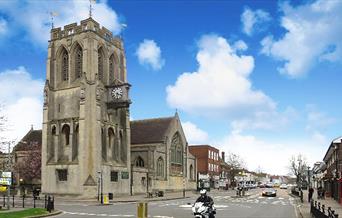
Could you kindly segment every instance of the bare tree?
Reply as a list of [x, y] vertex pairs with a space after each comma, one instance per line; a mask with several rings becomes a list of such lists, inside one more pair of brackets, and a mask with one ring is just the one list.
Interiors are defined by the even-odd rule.
[[298, 185], [302, 184], [302, 181], [304, 181], [306, 177], [307, 168], [308, 164], [307, 165], [306, 159], [303, 155], [299, 154], [296, 156], [292, 156], [290, 160], [290, 164], [289, 169], [290, 169], [290, 173], [296, 177], [296, 181]]
[[8, 141], [5, 136], [6, 136], [7, 124], [7, 118], [4, 109], [4, 105], [0, 103], [0, 151], [6, 151], [7, 153], [6, 147], [8, 143]]
[[229, 177], [230, 181], [234, 181], [235, 176], [243, 169], [244, 169], [246, 165], [245, 164], [244, 160], [238, 155], [231, 152], [229, 152], [226, 156], [226, 163], [230, 166]]

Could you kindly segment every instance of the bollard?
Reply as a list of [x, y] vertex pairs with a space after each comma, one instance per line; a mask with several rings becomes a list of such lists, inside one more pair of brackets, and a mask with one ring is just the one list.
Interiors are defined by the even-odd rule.
[[54, 210], [54, 195], [52, 198], [52, 210]]
[[36, 198], [34, 196], [33, 198], [33, 205], [35, 209], [36, 207], [36, 201], [35, 203]]
[[147, 218], [148, 216], [148, 203], [146, 202], [140, 202], [138, 203], [137, 204], [137, 218]]
[[325, 213], [325, 205], [323, 203], [322, 208], [322, 212]]
[[25, 208], [25, 203], [24, 205], [25, 198], [25, 194], [21, 197], [23, 197], [22, 200], [22, 207]]
[[44, 207], [46, 210], [47, 206], [47, 195], [45, 195], [44, 202]]
[[12, 207], [14, 208], [15, 207], [14, 198], [14, 194], [12, 197]]

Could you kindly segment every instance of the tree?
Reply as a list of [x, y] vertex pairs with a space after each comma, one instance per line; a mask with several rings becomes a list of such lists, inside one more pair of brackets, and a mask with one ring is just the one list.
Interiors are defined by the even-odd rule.
[[298, 185], [300, 186], [305, 179], [307, 174], [307, 167], [308, 165], [306, 161], [306, 158], [300, 154], [296, 156], [292, 156], [290, 160], [290, 164], [289, 169], [290, 169], [290, 173], [296, 177], [297, 186]]
[[27, 149], [23, 152], [27, 152], [26, 153], [25, 157], [21, 160], [17, 160], [15, 164], [15, 168], [16, 174], [20, 176], [21, 177], [16, 179], [23, 179], [25, 183], [31, 184], [35, 181], [33, 180], [41, 179], [41, 148], [40, 143], [36, 142], [32, 142], [28, 144], [27, 145]]
[[3, 104], [0, 104], [0, 147], [2, 151], [4, 149], [4, 145], [6, 144], [5, 136], [5, 132], [6, 128], [7, 118], [4, 112], [4, 108]]
[[234, 181], [236, 175], [244, 168], [245, 168], [245, 163], [243, 159], [238, 155], [231, 152], [229, 152], [226, 157], [226, 163], [230, 166], [229, 177], [230, 181]]

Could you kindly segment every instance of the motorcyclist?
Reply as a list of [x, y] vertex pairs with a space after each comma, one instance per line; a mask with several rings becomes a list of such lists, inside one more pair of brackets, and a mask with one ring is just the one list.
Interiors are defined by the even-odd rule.
[[196, 202], [203, 202], [204, 204], [204, 205], [208, 206], [209, 210], [208, 208], [208, 212], [210, 215], [210, 217], [214, 217], [213, 213], [214, 214], [217, 212], [213, 211], [213, 206], [214, 202], [212, 198], [211, 197], [207, 195], [207, 191], [204, 189], [203, 188], [200, 192], [201, 196], [197, 198]]

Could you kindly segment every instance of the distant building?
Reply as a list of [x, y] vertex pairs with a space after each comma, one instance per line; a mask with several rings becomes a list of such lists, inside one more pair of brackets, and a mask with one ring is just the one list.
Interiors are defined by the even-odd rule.
[[323, 159], [326, 165], [326, 169], [324, 173], [324, 188], [326, 192], [326, 195], [329, 196], [333, 197], [336, 201], [340, 202], [341, 198], [342, 200], [340, 189], [341, 191], [342, 183], [341, 177], [342, 163], [342, 146], [341, 148], [342, 141], [342, 137], [341, 137], [334, 139], [330, 144], [326, 153]]
[[197, 161], [197, 165], [198, 179], [209, 180], [211, 188], [219, 188], [220, 170], [220, 166], [221, 164], [219, 156], [219, 150], [216, 148], [212, 146], [208, 145], [190, 145], [189, 148], [190, 153], [194, 155], [196, 157]]
[[131, 121], [131, 154], [133, 177], [133, 193], [145, 193], [154, 190], [171, 191], [182, 190], [183, 188], [192, 190], [196, 188], [196, 160], [194, 156], [189, 153], [188, 145], [177, 112], [174, 117], [169, 117]]

